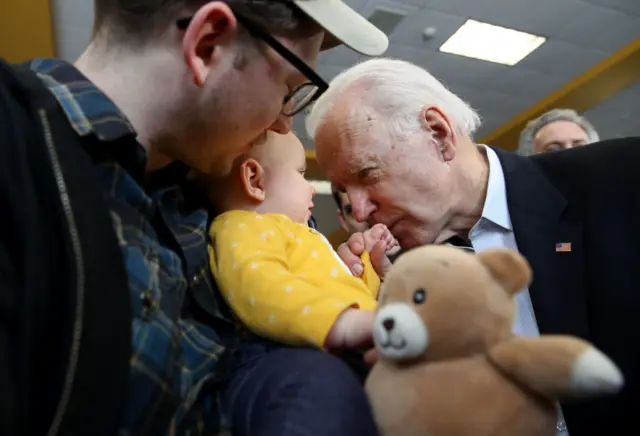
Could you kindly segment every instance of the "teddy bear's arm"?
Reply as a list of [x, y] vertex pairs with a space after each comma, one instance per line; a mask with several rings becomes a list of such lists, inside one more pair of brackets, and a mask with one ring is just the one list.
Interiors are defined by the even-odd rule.
[[537, 338], [514, 337], [491, 348], [488, 352], [488, 358], [503, 374], [547, 398], [577, 398], [592, 397], [616, 392], [623, 386], [623, 376], [615, 364], [606, 356], [586, 341], [570, 336], [547, 335]]

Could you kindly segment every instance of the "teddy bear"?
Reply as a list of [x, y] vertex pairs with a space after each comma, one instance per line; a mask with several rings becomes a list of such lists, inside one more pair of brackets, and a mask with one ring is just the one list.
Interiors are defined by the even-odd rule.
[[381, 436], [555, 436], [558, 417], [558, 401], [576, 398], [589, 398], [618, 392], [623, 387], [623, 375], [610, 359], [588, 342], [571, 336], [545, 335], [534, 338], [518, 337], [511, 332], [515, 312], [514, 295], [530, 283], [531, 271], [525, 259], [517, 252], [507, 249], [491, 249], [475, 255], [451, 246], [433, 246], [418, 247], [402, 255], [390, 269], [383, 284], [373, 331], [378, 360], [373, 367], [365, 385]]

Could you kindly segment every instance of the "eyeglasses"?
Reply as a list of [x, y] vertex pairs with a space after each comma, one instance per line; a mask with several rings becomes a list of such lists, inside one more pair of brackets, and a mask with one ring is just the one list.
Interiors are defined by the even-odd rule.
[[[301, 112], [307, 108], [323, 94], [329, 87], [328, 83], [324, 80], [310, 67], [296, 55], [278, 41], [272, 36], [261, 26], [242, 16], [234, 11], [237, 19], [247, 30], [254, 37], [262, 40], [281, 56], [297, 69], [302, 75], [306, 77], [309, 81], [300, 85], [291, 92], [284, 98], [283, 105], [282, 114], [291, 117]], [[177, 27], [181, 30], [187, 29], [193, 17], [187, 17], [176, 21]]]

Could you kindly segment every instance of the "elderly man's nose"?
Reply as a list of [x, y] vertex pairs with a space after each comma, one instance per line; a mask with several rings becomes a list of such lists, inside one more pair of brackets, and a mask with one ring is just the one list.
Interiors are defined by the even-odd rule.
[[270, 127], [269, 130], [273, 131], [280, 134], [286, 134], [290, 132], [292, 128], [292, 118], [281, 114], [278, 117]]
[[349, 194], [349, 198], [351, 202], [352, 206], [353, 215], [355, 219], [359, 222], [365, 222], [369, 217], [373, 211], [374, 207], [365, 195], [353, 195]]

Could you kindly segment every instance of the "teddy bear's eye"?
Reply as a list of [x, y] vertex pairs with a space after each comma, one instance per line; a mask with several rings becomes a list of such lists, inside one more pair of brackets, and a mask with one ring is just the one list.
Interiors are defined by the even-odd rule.
[[414, 295], [413, 300], [415, 304], [421, 304], [425, 302], [426, 301], [427, 293], [425, 289], [421, 288], [420, 288], [415, 291]]

